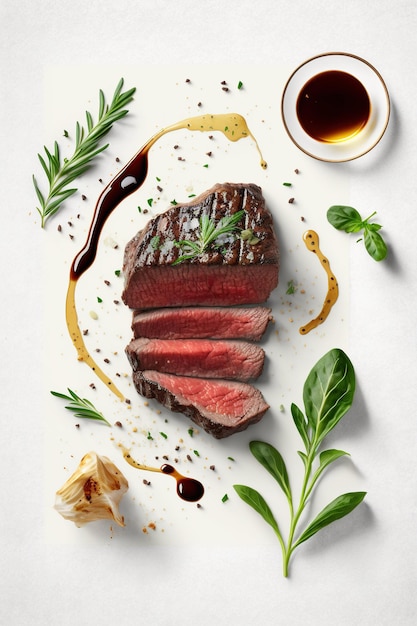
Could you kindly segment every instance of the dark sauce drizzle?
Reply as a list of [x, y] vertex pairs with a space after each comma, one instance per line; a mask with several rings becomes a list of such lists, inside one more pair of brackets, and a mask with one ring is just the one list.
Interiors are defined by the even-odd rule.
[[80, 277], [95, 261], [100, 234], [107, 219], [120, 202], [140, 188], [146, 179], [148, 168], [148, 154], [150, 149], [158, 139], [168, 132], [180, 129], [186, 129], [192, 131], [221, 131], [229, 140], [234, 142], [246, 137], [252, 138], [261, 157], [261, 167], [265, 169], [267, 165], [263, 159], [256, 140], [250, 131], [244, 118], [237, 114], [232, 114], [205, 115], [189, 118], [163, 129], [153, 136], [108, 185], [101, 194], [98, 200], [86, 242], [84, 246], [74, 259], [70, 271], [70, 278], [66, 302], [66, 318], [68, 330], [78, 354], [78, 359], [86, 363], [95, 373], [121, 400], [125, 400], [124, 396], [117, 388], [112, 381], [99, 367], [87, 350], [79, 327], [75, 301], [75, 291], [77, 282]]
[[179, 497], [184, 500], [190, 502], [196, 502], [201, 499], [204, 494], [204, 487], [201, 482], [195, 479], [186, 477], [182, 475], [172, 466], [168, 464], [164, 464], [159, 468], [150, 467], [139, 463], [132, 458], [129, 451], [122, 446], [121, 446], [125, 460], [133, 467], [137, 469], [167, 474], [171, 476], [176, 480], [177, 486], [176, 490]]

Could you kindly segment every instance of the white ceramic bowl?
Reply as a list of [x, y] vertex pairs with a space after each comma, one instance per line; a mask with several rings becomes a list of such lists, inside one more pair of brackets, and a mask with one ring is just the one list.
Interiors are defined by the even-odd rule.
[[[285, 86], [282, 97], [281, 110], [284, 125], [289, 136], [297, 147], [310, 156], [323, 161], [338, 162], [353, 160], [365, 154], [375, 147], [382, 137], [387, 127], [390, 114], [390, 100], [388, 91], [383, 79], [377, 70], [367, 61], [349, 53], [333, 52], [319, 55], [304, 62], [290, 76]], [[313, 139], [302, 127], [298, 119], [296, 109], [298, 96], [306, 83], [317, 74], [332, 70], [343, 71], [349, 73], [360, 81], [367, 91], [371, 106], [369, 118], [364, 128], [355, 136], [348, 140], [332, 143], [327, 143]]]

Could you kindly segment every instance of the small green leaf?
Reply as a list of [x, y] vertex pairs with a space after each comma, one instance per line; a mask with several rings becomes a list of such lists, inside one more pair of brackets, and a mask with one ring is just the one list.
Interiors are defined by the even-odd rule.
[[372, 226], [378, 226], [370, 224], [364, 231], [364, 241], [365, 247], [368, 253], [374, 260], [379, 261], [383, 260], [387, 255], [387, 247], [381, 235], [374, 229], [369, 228]]
[[293, 403], [291, 405], [291, 412], [293, 420], [302, 439], [306, 449], [307, 451], [310, 447], [310, 443], [307, 426], [308, 428], [307, 422], [304, 415], [297, 405]]
[[248, 486], [235, 484], [233, 487], [241, 499], [263, 517], [264, 520], [273, 528], [276, 533], [279, 533], [278, 525], [270, 508], [261, 494], [254, 489]]
[[312, 369], [305, 382], [303, 392], [303, 397], [306, 415], [315, 437], [316, 445], [332, 430], [352, 405], [355, 389], [355, 375], [353, 366], [346, 354], [341, 349], [332, 349], [321, 358]]
[[308, 464], [308, 459], [307, 455], [303, 452], [301, 451], [297, 451], [298, 456], [299, 455], [303, 462], [305, 468], [307, 468]]
[[335, 228], [349, 233], [353, 232], [357, 232], [363, 228], [363, 224], [361, 216], [357, 210], [350, 206], [334, 205], [329, 208], [327, 212], [327, 218], [330, 224]]
[[351, 492], [339, 496], [326, 506], [317, 516], [306, 529], [294, 545], [294, 548], [310, 538], [320, 530], [335, 521], [344, 517], [357, 507], [363, 500], [366, 495], [366, 492]]
[[319, 466], [316, 471], [313, 478], [313, 483], [315, 483], [326, 467], [339, 458], [343, 456], [351, 456], [346, 452], [341, 450], [333, 449], [329, 449], [320, 453], [319, 458]]
[[292, 497], [289, 479], [285, 463], [280, 453], [270, 444], [260, 441], [251, 441], [249, 445], [251, 452], [258, 461], [276, 480], [285, 494], [289, 502], [292, 502]]

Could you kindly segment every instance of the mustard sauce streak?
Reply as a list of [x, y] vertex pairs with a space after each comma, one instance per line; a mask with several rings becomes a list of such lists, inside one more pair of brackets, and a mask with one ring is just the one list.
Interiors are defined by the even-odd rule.
[[182, 129], [193, 131], [210, 132], [218, 131], [223, 133], [229, 141], [235, 142], [244, 138], [251, 138], [254, 142], [261, 159], [260, 164], [264, 170], [267, 166], [255, 138], [249, 129], [245, 119], [241, 115], [234, 113], [228, 114], [210, 114], [187, 118], [163, 129], [154, 135], [127, 164], [121, 171], [106, 187], [101, 194], [97, 202], [86, 242], [84, 246], [74, 259], [71, 268], [66, 300], [66, 323], [71, 338], [78, 355], [78, 360], [87, 364], [104, 384], [122, 401], [126, 400], [123, 395], [108, 376], [104, 373], [91, 356], [86, 346], [79, 326], [76, 305], [76, 286], [79, 278], [94, 262], [100, 235], [106, 220], [119, 203], [132, 193], [141, 187], [147, 176], [149, 150], [161, 137], [170, 132]]
[[313, 319], [307, 324], [299, 328], [300, 334], [304, 335], [308, 333], [326, 320], [333, 306], [337, 300], [339, 292], [337, 280], [330, 267], [329, 261], [322, 253], [319, 247], [319, 235], [313, 230], [308, 230], [303, 234], [303, 239], [307, 249], [316, 254], [322, 266], [326, 272], [328, 279], [328, 291], [321, 311], [318, 316]]

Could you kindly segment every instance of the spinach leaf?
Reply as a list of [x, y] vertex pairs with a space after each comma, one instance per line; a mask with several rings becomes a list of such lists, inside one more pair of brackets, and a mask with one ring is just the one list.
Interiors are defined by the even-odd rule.
[[297, 452], [303, 463], [304, 473], [298, 506], [294, 507], [288, 472], [284, 459], [275, 447], [268, 443], [260, 441], [252, 441], [249, 445], [252, 453], [256, 459], [275, 479], [287, 498], [290, 518], [288, 536], [285, 541], [272, 510], [263, 497], [256, 489], [243, 485], [234, 485], [234, 489], [241, 499], [257, 511], [274, 530], [280, 542], [283, 560], [283, 575], [288, 577], [290, 560], [295, 549], [326, 526], [348, 514], [361, 503], [365, 496], [366, 492], [356, 492], [346, 493], [334, 499], [300, 532], [299, 526], [304, 517], [308, 501], [320, 477], [327, 468], [338, 459], [349, 454], [345, 451], [331, 448], [320, 450], [325, 438], [352, 406], [355, 389], [355, 374], [353, 366], [347, 355], [341, 349], [332, 349], [315, 364], [306, 378], [303, 389], [305, 416], [295, 403], [291, 405], [292, 418], [305, 447], [305, 452], [301, 451]]

